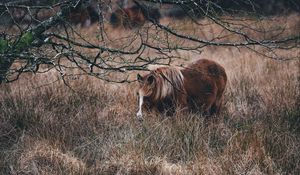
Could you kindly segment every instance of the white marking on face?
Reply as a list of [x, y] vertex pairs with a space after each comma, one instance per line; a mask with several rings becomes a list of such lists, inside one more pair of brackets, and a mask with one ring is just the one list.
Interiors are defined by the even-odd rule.
[[143, 97], [143, 94], [139, 93], [139, 109], [137, 113], [138, 114], [136, 114], [138, 119], [142, 119], [143, 116], [142, 113]]

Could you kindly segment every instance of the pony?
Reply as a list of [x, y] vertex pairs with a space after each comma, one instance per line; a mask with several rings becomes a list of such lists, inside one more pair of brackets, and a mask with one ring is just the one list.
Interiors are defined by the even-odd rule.
[[132, 7], [119, 9], [118, 9], [111, 14], [110, 21], [111, 25], [114, 27], [122, 26], [126, 28], [131, 28], [143, 26], [146, 20], [144, 15], [142, 11], [139, 7], [135, 6]]
[[138, 87], [137, 92], [139, 108], [136, 115], [139, 120], [143, 119], [142, 109], [151, 110], [153, 109], [161, 113], [165, 113], [168, 115], [174, 114], [176, 109], [187, 111], [199, 111], [205, 115], [210, 116], [215, 114], [219, 114], [222, 105], [225, 88], [227, 80], [227, 76], [224, 68], [219, 64], [213, 61], [206, 59], [201, 59], [193, 63], [182, 69], [171, 67], [160, 67], [143, 76], [139, 74], [137, 74]]
[[69, 22], [76, 25], [80, 24], [82, 28], [83, 27], [88, 27], [94, 23], [99, 21], [100, 17], [100, 15], [97, 11], [96, 6], [98, 4], [93, 3], [89, 2], [91, 1], [79, 0], [76, 5], [75, 7], [70, 7], [67, 15], [66, 18]]
[[122, 8], [116, 10], [111, 14], [110, 19], [110, 24], [114, 27], [122, 26], [126, 28], [133, 28], [140, 27], [144, 25], [146, 21], [150, 21], [153, 22], [158, 23], [161, 16], [159, 9], [155, 7], [149, 6], [144, 5], [139, 3], [136, 3], [136, 4], [130, 7]]

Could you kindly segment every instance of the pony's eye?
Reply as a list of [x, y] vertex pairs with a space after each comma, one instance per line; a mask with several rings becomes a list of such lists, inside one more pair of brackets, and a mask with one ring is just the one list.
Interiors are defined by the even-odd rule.
[[139, 92], [136, 92], [136, 95], [139, 96]]

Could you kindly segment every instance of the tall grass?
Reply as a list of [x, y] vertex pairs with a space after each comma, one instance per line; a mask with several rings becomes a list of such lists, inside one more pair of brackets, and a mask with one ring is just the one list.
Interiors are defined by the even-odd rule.
[[[229, 80], [225, 96], [225, 102], [222, 114], [212, 119], [207, 119], [199, 114], [194, 114], [187, 115], [179, 114], [173, 117], [157, 116], [153, 114], [148, 114], [143, 122], [139, 124], [135, 119], [136, 105], [136, 99], [131, 90], [135, 85], [118, 85], [106, 83], [87, 77], [80, 77], [76, 80], [70, 80], [75, 92], [68, 88], [61, 82], [48, 83], [55, 80], [56, 75], [50, 72], [46, 75], [28, 75], [14, 83], [1, 86], [0, 98], [1, 102], [0, 107], [1, 120], [0, 135], [0, 167], [2, 174], [122, 174], [252, 174], [298, 174], [300, 170], [300, 148], [299, 69], [300, 61], [279, 62], [261, 58], [251, 59], [242, 56], [248, 53], [233, 53], [237, 57], [225, 56], [227, 51], [219, 48], [217, 52], [205, 51], [205, 56], [209, 55], [224, 66], [229, 76]], [[219, 58], [215, 53], [221, 54], [223, 58]]]

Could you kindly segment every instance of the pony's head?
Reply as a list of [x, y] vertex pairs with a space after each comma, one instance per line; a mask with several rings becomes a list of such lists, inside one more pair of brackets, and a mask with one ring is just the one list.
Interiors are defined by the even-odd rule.
[[155, 89], [156, 83], [156, 79], [154, 74], [152, 73], [149, 74], [144, 76], [142, 76], [139, 74], [137, 74], [138, 87], [137, 94], [137, 95], [139, 99], [139, 109], [137, 113], [137, 117], [140, 121], [142, 118], [142, 110], [144, 99], [144, 97], [149, 97], [153, 96], [154, 91]]
[[139, 96], [148, 97], [152, 96], [154, 92], [154, 90], [156, 83], [156, 75], [151, 72], [150, 74], [143, 76], [142, 76], [139, 74], [137, 74], [137, 79], [139, 84], [138, 87], [138, 94]]
[[137, 119], [142, 119], [142, 109], [145, 97], [152, 103], [157, 103], [157, 102], [162, 100], [167, 97], [172, 96], [176, 90], [181, 91], [183, 91], [183, 76], [180, 70], [173, 68], [166, 67], [162, 67], [150, 72], [149, 74], [142, 76], [139, 74], [137, 74], [138, 87], [137, 94], [139, 98], [139, 109], [137, 115]]

